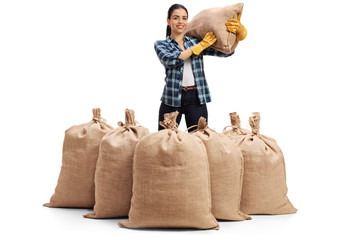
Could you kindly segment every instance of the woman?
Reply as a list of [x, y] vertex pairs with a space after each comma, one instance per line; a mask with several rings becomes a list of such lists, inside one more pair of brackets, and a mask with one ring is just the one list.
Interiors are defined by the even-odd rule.
[[[159, 111], [159, 122], [164, 120], [164, 114], [176, 111], [180, 112], [179, 113], [176, 120], [178, 125], [180, 125], [182, 114], [185, 114], [186, 125], [189, 127], [197, 124], [201, 116], [208, 120], [208, 115], [206, 103], [211, 101], [210, 95], [204, 72], [203, 63], [203, 55], [209, 55], [223, 57], [231, 56], [234, 52], [227, 54], [217, 51], [210, 47], [216, 40], [216, 36], [211, 32], [207, 33], [202, 41], [185, 35], [186, 28], [188, 24], [188, 13], [186, 8], [179, 4], [174, 4], [168, 10], [166, 39], [155, 42], [154, 47], [160, 62], [164, 65], [166, 74], [165, 82], [166, 82], [161, 99], [161, 105]], [[244, 28], [238, 19], [230, 19], [226, 24], [228, 30], [236, 34], [239, 41], [241, 30]], [[158, 130], [164, 129], [159, 123]], [[196, 130], [191, 128], [189, 131]]]

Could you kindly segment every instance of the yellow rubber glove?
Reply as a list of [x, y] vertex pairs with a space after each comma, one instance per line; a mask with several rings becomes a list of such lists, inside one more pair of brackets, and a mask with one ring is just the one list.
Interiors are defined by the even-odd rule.
[[238, 14], [237, 19], [232, 19], [228, 20], [225, 25], [227, 26], [227, 30], [235, 34], [238, 41], [241, 41], [245, 39], [247, 35], [247, 29], [242, 25], [240, 21], [241, 15], [242, 14]]
[[202, 41], [195, 45], [196, 46], [191, 47], [192, 52], [196, 55], [199, 55], [202, 51], [210, 46], [216, 42], [216, 36], [212, 33], [214, 32], [208, 32], [205, 36]]

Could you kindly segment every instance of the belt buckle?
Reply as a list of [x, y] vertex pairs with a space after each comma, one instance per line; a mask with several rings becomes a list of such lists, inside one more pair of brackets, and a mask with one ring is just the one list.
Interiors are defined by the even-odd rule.
[[193, 90], [196, 88], [194, 87], [183, 87], [182, 90], [186, 91]]

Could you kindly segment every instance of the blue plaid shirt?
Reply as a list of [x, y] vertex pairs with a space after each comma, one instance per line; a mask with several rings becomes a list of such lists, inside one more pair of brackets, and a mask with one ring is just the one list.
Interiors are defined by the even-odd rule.
[[[164, 66], [166, 75], [165, 80], [166, 84], [165, 84], [161, 100], [167, 105], [175, 107], [180, 107], [181, 105], [182, 84], [184, 65], [184, 60], [180, 59], [179, 56], [181, 54], [182, 50], [177, 42], [169, 36], [164, 40], [155, 41], [154, 46], [155, 50], [160, 61]], [[207, 55], [223, 57], [231, 56], [234, 52], [227, 54], [218, 51], [210, 47], [204, 50], [197, 58], [191, 56], [192, 69], [200, 103], [203, 104], [210, 102], [211, 98], [207, 82], [205, 76], [203, 62], [203, 55]], [[184, 35], [184, 47], [187, 49], [199, 43], [202, 40]]]

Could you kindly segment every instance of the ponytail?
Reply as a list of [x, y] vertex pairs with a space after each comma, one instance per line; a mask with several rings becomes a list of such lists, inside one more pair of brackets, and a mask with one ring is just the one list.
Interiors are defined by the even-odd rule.
[[171, 34], [171, 28], [168, 24], [166, 31], [166, 37], [170, 36]]

